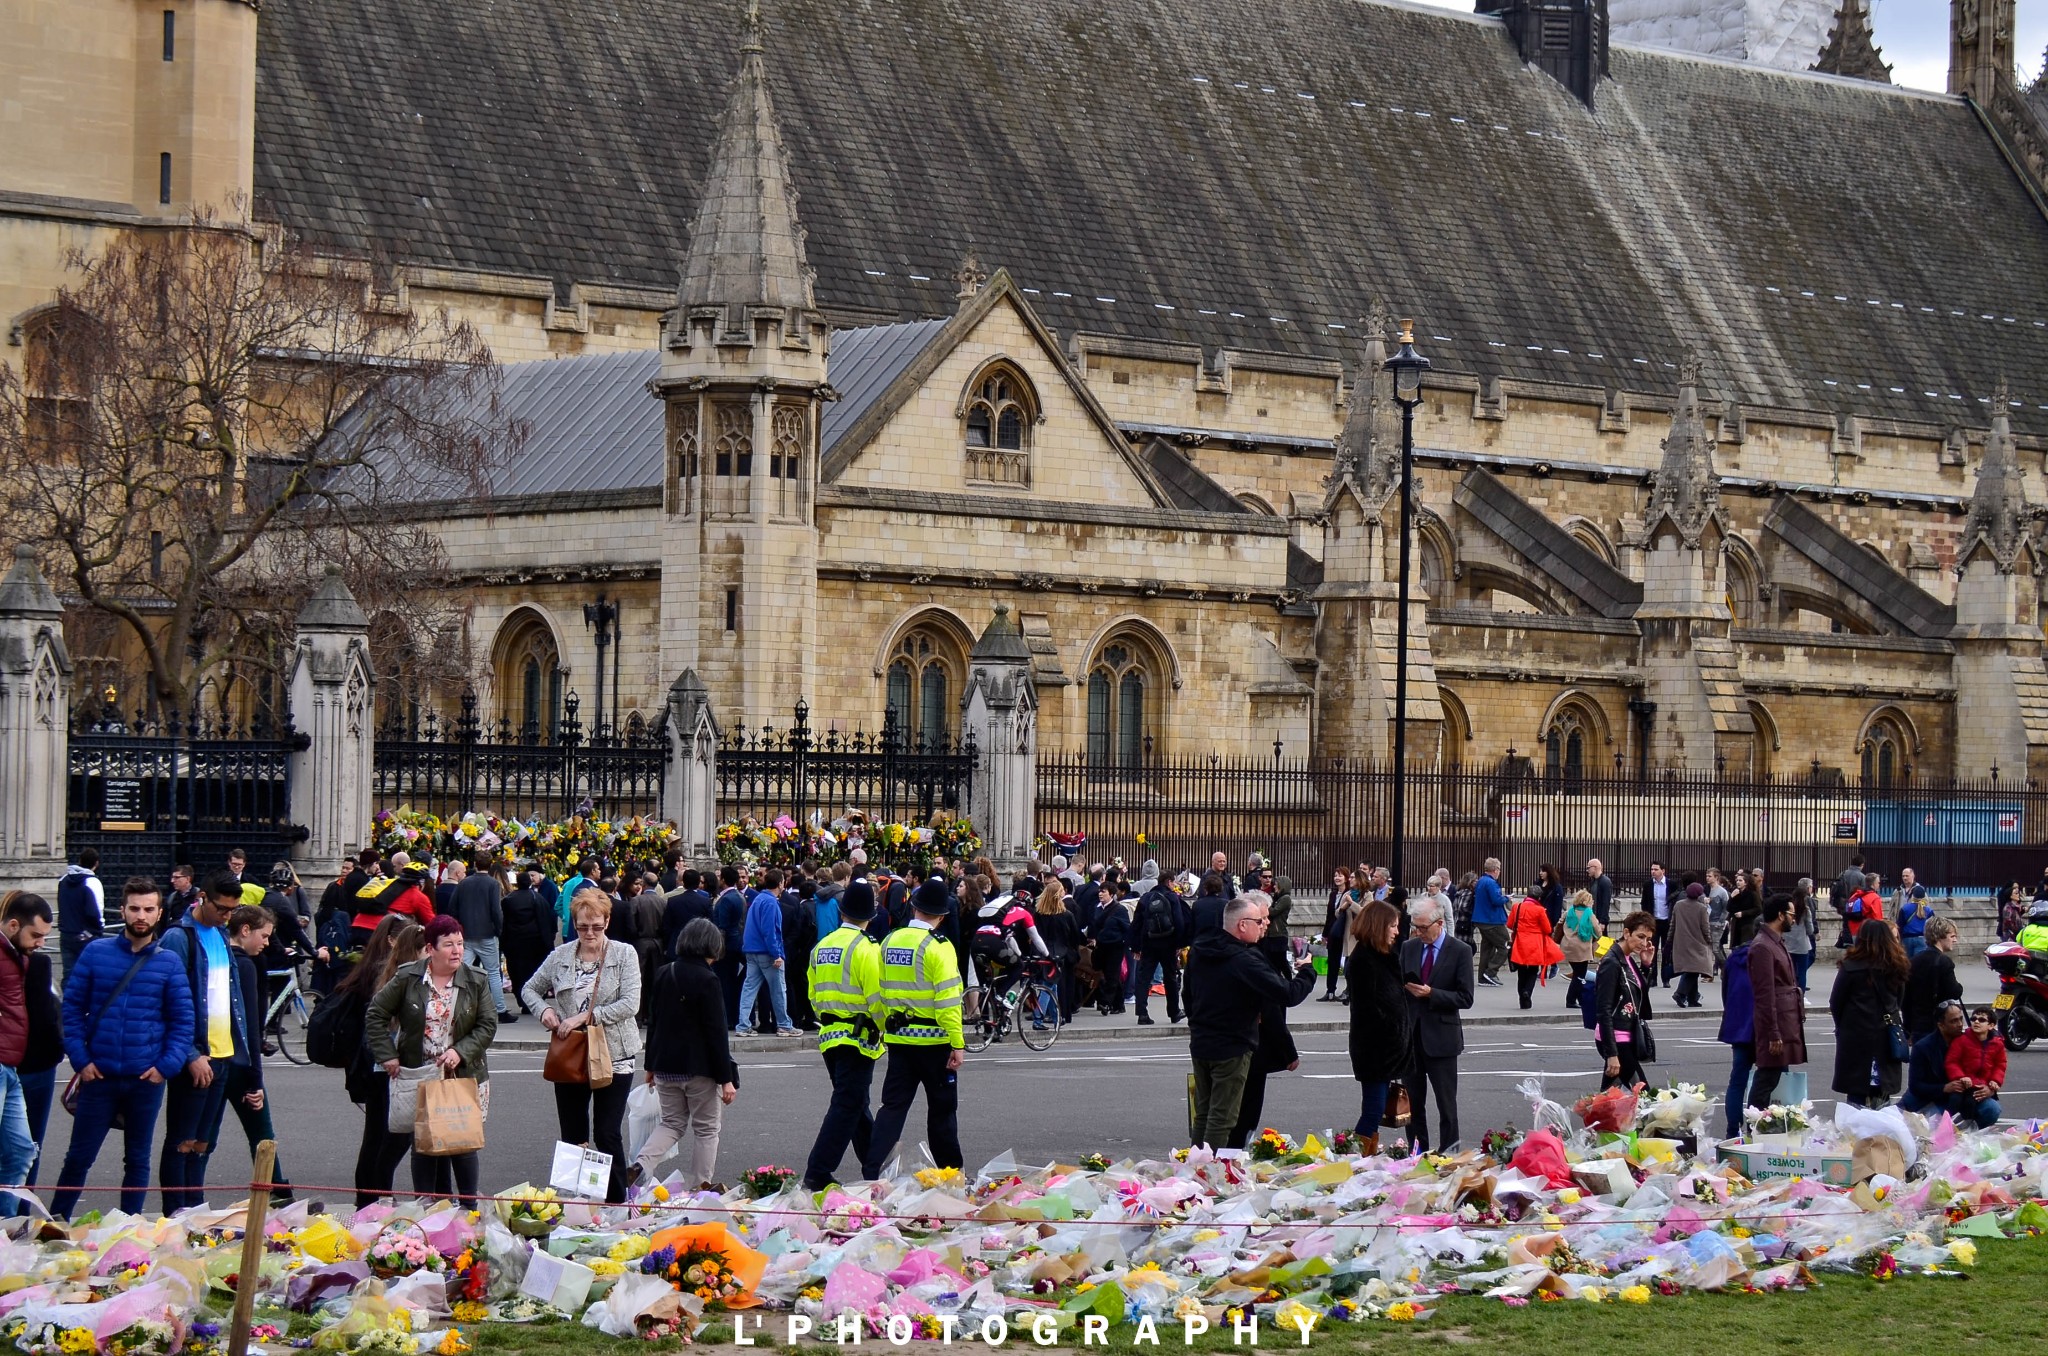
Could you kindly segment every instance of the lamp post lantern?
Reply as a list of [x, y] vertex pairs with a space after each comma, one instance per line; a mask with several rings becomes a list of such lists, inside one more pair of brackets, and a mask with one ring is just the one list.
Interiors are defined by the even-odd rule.
[[1430, 368], [1430, 362], [1415, 349], [1412, 319], [1402, 319], [1397, 351], [1383, 364], [1394, 376], [1395, 397], [1402, 410], [1400, 493], [1400, 536], [1397, 603], [1395, 712], [1394, 717], [1392, 828], [1389, 876], [1393, 885], [1405, 888], [1405, 798], [1408, 655], [1407, 637], [1411, 591], [1412, 542], [1415, 501], [1413, 486], [1414, 439], [1413, 432], [1414, 410], [1421, 400], [1422, 374]]

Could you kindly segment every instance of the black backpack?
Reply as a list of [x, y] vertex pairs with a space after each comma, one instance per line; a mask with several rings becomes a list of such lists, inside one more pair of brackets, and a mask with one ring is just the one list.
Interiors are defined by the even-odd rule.
[[354, 995], [330, 995], [316, 1005], [307, 1023], [305, 1040], [308, 1057], [314, 1064], [344, 1070], [349, 1067], [362, 1043], [365, 1030], [366, 1002]]
[[1179, 926], [1173, 894], [1161, 884], [1148, 893], [1144, 902], [1145, 934], [1147, 942], [1165, 942], [1173, 940], [1178, 934]]

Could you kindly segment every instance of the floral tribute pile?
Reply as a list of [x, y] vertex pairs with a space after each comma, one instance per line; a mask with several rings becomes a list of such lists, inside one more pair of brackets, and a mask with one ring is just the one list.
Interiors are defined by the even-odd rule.
[[786, 815], [765, 821], [750, 816], [722, 823], [714, 833], [721, 862], [749, 866], [790, 866], [810, 859], [828, 865], [851, 856], [856, 848], [865, 849], [872, 863], [892, 866], [910, 875], [923, 876], [937, 859], [971, 858], [980, 852], [983, 842], [969, 821], [941, 810], [927, 823], [871, 823], [858, 811], [826, 823], [820, 814], [801, 824]]
[[473, 811], [447, 818], [405, 807], [381, 809], [372, 816], [370, 842], [383, 854], [404, 850], [413, 858], [443, 861], [478, 850], [498, 853], [519, 864], [538, 868], [559, 879], [598, 862], [657, 861], [679, 835], [672, 823], [637, 816], [611, 821], [589, 813], [587, 801], [582, 812], [560, 822], [508, 819], [489, 812]]
[[1296, 1346], [1298, 1329], [1348, 1322], [1425, 1322], [1446, 1303], [1651, 1302], [1683, 1291], [1760, 1292], [1809, 1288], [1832, 1270], [1891, 1278], [1964, 1275], [1985, 1240], [2038, 1236], [2048, 1228], [2048, 1126], [2039, 1121], [1983, 1133], [1890, 1112], [1884, 1124], [1809, 1126], [1800, 1148], [1817, 1154], [1899, 1129], [1912, 1166], [1847, 1187], [1801, 1177], [1746, 1178], [1733, 1162], [1691, 1150], [1714, 1106], [1699, 1088], [1641, 1097], [1624, 1122], [1612, 1101], [1587, 1109], [1602, 1131], [1540, 1097], [1533, 1130], [1490, 1134], [1486, 1149], [1446, 1156], [1359, 1155], [1350, 1135], [1262, 1133], [1252, 1154], [1181, 1150], [1165, 1158], [1024, 1165], [1005, 1154], [972, 1175], [934, 1167], [812, 1194], [774, 1168], [723, 1195], [687, 1193], [673, 1177], [620, 1207], [518, 1187], [480, 1209], [384, 1203], [345, 1217], [310, 1215], [302, 1203], [269, 1219], [259, 1275], [239, 1275], [243, 1208], [188, 1212], [173, 1221], [111, 1215], [0, 1242], [0, 1335], [31, 1356], [220, 1356], [227, 1310], [241, 1285], [256, 1286], [259, 1344], [381, 1356], [461, 1356], [481, 1324], [577, 1321], [614, 1337], [687, 1342], [714, 1313], [779, 1343], [787, 1334], [909, 1336], [1063, 1333], [1068, 1342], [1109, 1330], [1261, 1324], [1265, 1343]]

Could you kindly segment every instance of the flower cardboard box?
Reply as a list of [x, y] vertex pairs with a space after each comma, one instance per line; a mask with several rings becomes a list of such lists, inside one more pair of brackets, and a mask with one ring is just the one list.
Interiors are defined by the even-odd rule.
[[1721, 1141], [1716, 1146], [1718, 1158], [1735, 1166], [1750, 1179], [1798, 1177], [1814, 1179], [1833, 1186], [1848, 1187], [1854, 1181], [1852, 1154], [1811, 1146], [1803, 1136], [1785, 1135], [1762, 1135], [1749, 1140], [1738, 1139]]
[[1582, 1191], [1594, 1195], [1625, 1194], [1635, 1190], [1636, 1180], [1626, 1159], [1617, 1157], [1583, 1161], [1570, 1166], [1573, 1178]]

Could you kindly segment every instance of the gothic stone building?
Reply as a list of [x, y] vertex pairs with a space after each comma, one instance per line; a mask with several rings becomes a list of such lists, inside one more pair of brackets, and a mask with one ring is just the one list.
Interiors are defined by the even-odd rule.
[[[49, 78], [22, 85], [62, 134], [0, 151], [5, 302], [26, 345], [61, 242], [145, 225], [246, 187], [256, 218], [374, 267], [374, 304], [456, 310], [490, 336], [528, 437], [483, 495], [415, 508], [441, 526], [485, 703], [513, 723], [548, 720], [570, 688], [590, 697], [600, 660], [578, 609], [601, 593], [624, 609], [615, 710], [648, 717], [693, 669], [725, 726], [781, 722], [801, 697], [823, 723], [874, 728], [890, 705], [918, 737], [956, 731], [971, 646], [1001, 606], [1031, 653], [1043, 748], [1386, 757], [1395, 652], [1399, 413], [1379, 364], [1400, 315], [1431, 362], [1416, 412], [1416, 591], [1408, 626], [1417, 755], [1467, 766], [1532, 755], [1564, 767], [2048, 776], [2037, 475], [2048, 440], [2048, 222], [2038, 117], [2013, 91], [2012, 0], [1955, 0], [1956, 94], [1609, 43], [1605, 0], [1500, 0], [1467, 17], [1380, 0], [853, 0], [772, 0], [756, 34], [737, 0], [626, 0], [601, 12], [539, 1], [179, 0], [214, 76], [157, 90], [155, 5], [92, 0], [131, 41], [88, 44], [30, 0], [27, 59], [95, 91], [97, 118], [60, 114]], [[1846, 0], [1830, 69], [1875, 73], [1862, 4]]]

